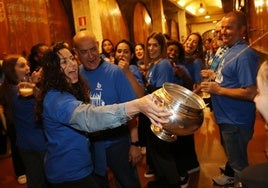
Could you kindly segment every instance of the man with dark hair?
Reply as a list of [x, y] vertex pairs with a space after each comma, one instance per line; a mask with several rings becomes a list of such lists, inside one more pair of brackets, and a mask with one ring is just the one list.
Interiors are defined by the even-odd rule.
[[235, 183], [240, 172], [248, 166], [247, 147], [249, 142], [253, 135], [255, 119], [255, 113], [256, 109], [254, 104], [253, 99], [256, 94], [256, 78], [258, 66], [258, 58], [256, 53], [250, 48], [245, 40], [246, 34], [246, 17], [242, 12], [234, 11], [229, 13], [222, 19], [221, 26], [221, 34], [223, 42], [227, 48], [216, 70], [215, 82], [202, 82], [201, 85], [202, 91], [209, 92], [212, 96], [212, 103], [216, 122], [219, 126], [222, 142], [227, 158], [227, 162], [223, 174], [213, 178], [214, 183], [222, 186]]

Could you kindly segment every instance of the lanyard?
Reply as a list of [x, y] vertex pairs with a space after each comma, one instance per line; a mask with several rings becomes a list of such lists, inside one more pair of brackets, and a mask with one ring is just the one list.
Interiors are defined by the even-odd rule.
[[226, 63], [224, 58], [226, 57], [226, 56], [232, 49], [233, 48], [241, 42], [243, 41], [238, 40], [240, 41], [238, 41], [230, 48], [229, 49], [226, 45], [227, 49], [226, 52], [222, 55], [221, 60], [219, 63], [219, 64], [216, 70], [216, 76], [215, 80], [217, 83], [221, 83], [223, 80], [222, 71], [223, 67], [230, 63], [231, 61], [232, 63], [232, 60], [238, 57], [241, 53], [245, 51], [245, 49], [246, 49], [249, 47], [246, 47], [246, 48], [242, 50], [241, 51], [239, 54], [227, 62]]

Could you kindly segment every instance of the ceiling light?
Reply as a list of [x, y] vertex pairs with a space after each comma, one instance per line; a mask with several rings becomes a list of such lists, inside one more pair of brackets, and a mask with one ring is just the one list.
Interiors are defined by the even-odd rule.
[[210, 17], [210, 16], [207, 11], [207, 15], [206, 13], [205, 19], [209, 19]]
[[198, 12], [201, 14], [205, 12], [205, 10], [202, 3], [200, 3], [200, 8], [199, 6]]
[[181, 6], [182, 7], [186, 6], [185, 5], [185, 1], [177, 1], [177, 4]]

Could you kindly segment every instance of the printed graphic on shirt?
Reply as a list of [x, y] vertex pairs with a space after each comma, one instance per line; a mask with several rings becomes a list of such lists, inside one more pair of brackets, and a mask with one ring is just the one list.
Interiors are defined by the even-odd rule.
[[104, 106], [105, 104], [105, 103], [102, 99], [102, 85], [98, 82], [95, 89], [96, 92], [94, 93], [91, 92], [90, 95], [91, 104], [95, 106]]

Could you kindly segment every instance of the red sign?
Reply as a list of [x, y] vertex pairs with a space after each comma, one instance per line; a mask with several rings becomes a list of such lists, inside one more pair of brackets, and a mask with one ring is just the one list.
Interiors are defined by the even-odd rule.
[[80, 28], [82, 26], [86, 26], [86, 16], [82, 16], [84, 17], [78, 17], [78, 21]]

